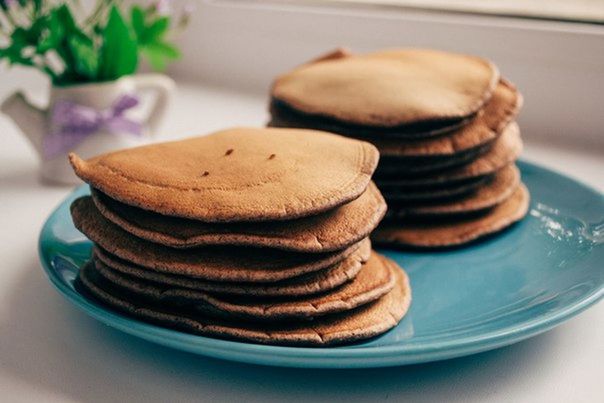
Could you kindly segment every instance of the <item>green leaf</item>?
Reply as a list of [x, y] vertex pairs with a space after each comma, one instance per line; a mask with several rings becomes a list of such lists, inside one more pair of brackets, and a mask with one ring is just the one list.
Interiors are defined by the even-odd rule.
[[76, 74], [74, 70], [77, 63], [77, 61], [70, 49], [68, 39], [75, 35], [82, 36], [69, 7], [65, 4], [60, 5], [51, 11], [52, 19], [56, 21], [50, 24], [56, 24], [62, 28], [54, 28], [58, 31], [62, 31], [61, 35], [57, 32], [58, 38], [58, 42], [54, 48], [62, 60], [65, 69], [61, 75], [62, 78], [66, 81], [72, 81], [77, 80]]
[[66, 4], [62, 4], [62, 5], [55, 9], [54, 12], [59, 22], [64, 28], [66, 32], [73, 32], [78, 30], [75, 20], [69, 8]]
[[74, 67], [75, 72], [90, 81], [95, 81], [97, 77], [99, 61], [97, 51], [94, 47], [92, 41], [85, 40], [77, 36], [69, 37], [69, 44], [70, 50], [76, 63]]
[[164, 71], [168, 63], [181, 57], [180, 51], [173, 45], [165, 42], [154, 42], [144, 47], [143, 50], [144, 54], [147, 58], [152, 68], [157, 71]]
[[12, 50], [10, 46], [5, 48], [0, 48], [0, 60], [4, 59], [5, 60], [10, 63], [11, 55]]
[[149, 19], [155, 16], [149, 14], [139, 6], [134, 6], [131, 11], [131, 20], [133, 29], [136, 35], [137, 42], [144, 46], [154, 42], [161, 42], [170, 27], [170, 18], [161, 16], [153, 19], [150, 22]]
[[42, 8], [42, 0], [35, 0], [33, 1], [34, 7], [34, 14], [35, 16], [39, 15], [40, 12]]
[[27, 31], [23, 28], [21, 27], [16, 27], [11, 35], [11, 43], [12, 41], [11, 47], [24, 47], [28, 45], [28, 35]]
[[158, 53], [145, 49], [143, 53], [154, 71], [162, 72], [166, 69], [168, 61], [164, 56]]
[[137, 43], [116, 6], [114, 5], [110, 12], [108, 21], [103, 32], [103, 44], [101, 49], [101, 53], [99, 73], [99, 79], [104, 80], [112, 80], [135, 72], [138, 65]]
[[48, 24], [48, 18], [39, 18], [32, 23], [29, 27], [19, 27], [15, 28], [10, 37], [11, 47], [11, 53], [14, 59], [18, 55], [20, 55], [26, 49], [33, 48], [35, 50], [48, 30], [47, 28]]
[[47, 29], [46, 35], [42, 37], [37, 46], [37, 53], [41, 54], [46, 52], [52, 49], [56, 49], [60, 44], [63, 40], [65, 36], [65, 30], [59, 21], [59, 20], [55, 12], [52, 12], [48, 20]]
[[178, 59], [182, 56], [181, 55], [180, 51], [175, 47], [175, 45], [165, 42], [159, 42], [152, 44], [153, 49], [160, 52], [167, 58], [174, 60]]
[[167, 31], [170, 25], [170, 17], [161, 17], [151, 24], [146, 33], [146, 40], [149, 42], [153, 41], [157, 41], [162, 38]]
[[35, 52], [35, 48], [43, 30], [44, 22], [37, 21], [29, 27], [19, 27], [15, 28], [10, 37], [10, 45], [2, 51], [2, 57], [6, 59], [11, 64], [19, 64], [27, 66], [34, 66], [33, 55]]
[[28, 57], [23, 56], [22, 52], [24, 48], [20, 46], [13, 43], [10, 47], [4, 49], [3, 52], [4, 56], [10, 65], [20, 64], [26, 66], [33, 66], [34, 64], [32, 59]]
[[136, 36], [139, 43], [141, 43], [144, 38], [145, 33], [146, 29], [145, 22], [145, 14], [143, 10], [140, 6], [134, 6], [131, 11], [131, 20], [132, 26]]
[[42, 35], [47, 31], [48, 25], [48, 18], [42, 17], [35, 20], [27, 30], [27, 35], [28, 43], [35, 46], [39, 42]]
[[94, 24], [93, 28], [92, 26], [92, 31], [96, 37], [98, 37], [102, 36], [104, 29], [104, 27], [99, 24]]

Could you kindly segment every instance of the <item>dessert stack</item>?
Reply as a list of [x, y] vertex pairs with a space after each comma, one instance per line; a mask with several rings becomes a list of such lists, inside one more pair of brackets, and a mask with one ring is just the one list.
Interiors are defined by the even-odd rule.
[[407, 247], [446, 247], [460, 245], [499, 231], [524, 217], [528, 209], [529, 195], [515, 163], [523, 147], [515, 119], [522, 105], [522, 97], [514, 85], [501, 76], [495, 65], [478, 57], [431, 50], [407, 49], [384, 51], [357, 56], [340, 50], [301, 66], [277, 78], [271, 89], [271, 119], [269, 127], [294, 127], [325, 130], [371, 142], [379, 149], [381, 157], [374, 179], [389, 205], [386, 218], [372, 236], [375, 243]]
[[383, 333], [397, 324], [408, 310], [411, 293], [406, 273], [392, 261], [372, 251], [368, 236], [386, 213], [386, 203], [371, 178], [378, 162], [378, 152], [372, 144], [323, 132], [296, 129], [236, 128], [200, 137], [125, 150], [99, 156], [85, 161], [73, 154], [69, 157], [76, 174], [91, 186], [91, 195], [74, 200], [70, 210], [76, 227], [94, 243], [92, 258], [81, 270], [76, 283], [80, 290], [112, 307], [144, 320], [196, 334], [274, 344], [322, 346], [365, 339]]

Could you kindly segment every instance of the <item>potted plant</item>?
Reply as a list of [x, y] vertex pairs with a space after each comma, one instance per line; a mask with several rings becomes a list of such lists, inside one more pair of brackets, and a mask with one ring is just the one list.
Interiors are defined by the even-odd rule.
[[[189, 19], [190, 11], [186, 7], [177, 19], [171, 12], [171, 1], [159, 1], [145, 7], [134, 4], [127, 9], [119, 0], [97, 0], [93, 7], [87, 9], [77, 0], [52, 1], [46, 0], [0, 0], [0, 62], [9, 66], [18, 65], [36, 69], [48, 76], [51, 84], [48, 108], [43, 110], [31, 105], [20, 91], [10, 96], [1, 104], [1, 110], [11, 118], [29, 139], [41, 156], [41, 172], [44, 179], [73, 184], [76, 180], [68, 166], [66, 154], [73, 150], [86, 157], [119, 148], [140, 144], [153, 134], [162, 119], [174, 87], [173, 81], [163, 74], [148, 74], [136, 75], [141, 58], [145, 58], [154, 70], [163, 71], [168, 63], [181, 57], [179, 51], [169, 40], [170, 35], [184, 27]], [[136, 119], [131, 116], [139, 105], [141, 90], [153, 90], [156, 95], [147, 117]]]

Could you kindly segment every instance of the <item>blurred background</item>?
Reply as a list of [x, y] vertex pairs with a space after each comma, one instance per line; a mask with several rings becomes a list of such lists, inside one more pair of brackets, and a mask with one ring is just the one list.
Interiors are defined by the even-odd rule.
[[515, 0], [485, 0], [478, 2], [470, 0], [377, 0], [373, 1], [361, 0], [339, 0], [343, 3], [349, 3], [370, 4], [433, 10], [488, 14], [530, 18], [553, 19], [567, 21], [576, 21], [600, 23], [604, 20], [604, 11], [601, 0], [578, 0], [574, 1], [556, 0], [535, 0], [531, 1]]

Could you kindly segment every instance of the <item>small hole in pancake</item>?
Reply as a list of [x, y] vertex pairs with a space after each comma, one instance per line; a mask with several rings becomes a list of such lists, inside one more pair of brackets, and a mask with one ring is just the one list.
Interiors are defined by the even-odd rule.
[[205, 177], [209, 175], [209, 172], [208, 171], [204, 171], [202, 175], [200, 176]]
[[233, 153], [234, 149], [228, 149], [225, 154], [225, 156], [231, 155]]
[[276, 156], [276, 154], [271, 154], [268, 159], [271, 160], [275, 158]]

